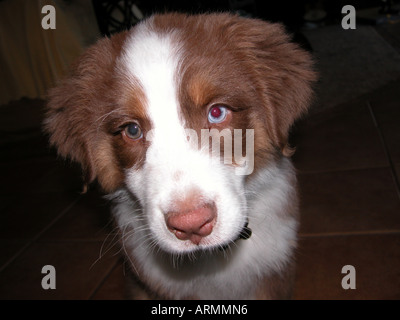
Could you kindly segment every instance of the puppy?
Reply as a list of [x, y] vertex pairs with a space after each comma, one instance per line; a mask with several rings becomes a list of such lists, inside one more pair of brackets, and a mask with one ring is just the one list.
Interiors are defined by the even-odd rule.
[[81, 163], [86, 184], [97, 181], [113, 203], [113, 215], [120, 231], [121, 242], [131, 266], [135, 286], [131, 298], [200, 299], [274, 299], [290, 297], [294, 270], [293, 257], [298, 226], [298, 211], [295, 173], [289, 158], [292, 152], [288, 144], [288, 133], [293, 122], [307, 110], [312, 92], [311, 86], [316, 77], [309, 54], [291, 42], [281, 25], [227, 14], [206, 14], [202, 15], [164, 14], [150, 17], [129, 30], [99, 41], [82, 55], [70, 75], [49, 93], [48, 109], [44, 125], [52, 144], [57, 147], [59, 154]]

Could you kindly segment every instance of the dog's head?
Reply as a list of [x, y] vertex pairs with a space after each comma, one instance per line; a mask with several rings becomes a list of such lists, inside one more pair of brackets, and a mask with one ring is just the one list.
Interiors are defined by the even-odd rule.
[[311, 93], [310, 84], [315, 78], [309, 55], [291, 42], [280, 25], [226, 14], [214, 14], [194, 16], [169, 14], [153, 16], [130, 30], [102, 40], [87, 50], [74, 67], [71, 75], [50, 92], [45, 128], [50, 135], [50, 140], [62, 156], [69, 157], [82, 165], [86, 183], [96, 180], [108, 194], [124, 187], [136, 198], [141, 208], [142, 220], [146, 229], [162, 248], [171, 252], [184, 252], [196, 249], [219, 246], [236, 238], [247, 219], [244, 185], [249, 178], [275, 158], [288, 155], [287, 139], [290, 126], [307, 108]]

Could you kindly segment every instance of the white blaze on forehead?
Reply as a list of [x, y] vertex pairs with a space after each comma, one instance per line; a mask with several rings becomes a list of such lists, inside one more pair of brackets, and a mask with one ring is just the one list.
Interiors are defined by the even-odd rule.
[[178, 42], [174, 38], [174, 34], [170, 32], [160, 34], [150, 30], [147, 26], [152, 20], [137, 26], [136, 31], [128, 41], [125, 48], [125, 52], [122, 59], [126, 67], [127, 76], [133, 75], [137, 81], [139, 81], [146, 96], [147, 103], [146, 110], [152, 124], [151, 141], [160, 145], [171, 144], [171, 138], [176, 144], [180, 139], [178, 137], [183, 135], [183, 127], [179, 120], [178, 111], [179, 107], [177, 98], [176, 71], [179, 65]]
[[[127, 188], [136, 195], [145, 211], [145, 218], [137, 222], [142, 228], [139, 236], [141, 240], [148, 237], [142, 233], [150, 232], [161, 247], [171, 252], [183, 252], [197, 249], [197, 246], [187, 241], [178, 240], [166, 226], [164, 215], [172, 209], [176, 200], [189, 198], [190, 193], [197, 192], [201, 201], [215, 203], [219, 215], [212, 232], [203, 245], [212, 246], [230, 241], [244, 224], [247, 215], [241, 213], [247, 204], [243, 190], [244, 177], [234, 175], [233, 167], [225, 166], [217, 162], [210, 165], [209, 148], [197, 150], [192, 139], [195, 134], [193, 129], [189, 141], [185, 129], [185, 120], [182, 116], [178, 99], [179, 71], [182, 55], [183, 43], [179, 41], [179, 35], [177, 31], [158, 33], [152, 30], [151, 19], [136, 27], [126, 44], [118, 66], [125, 74], [126, 78], [137, 86], [138, 81], [146, 98], [144, 107], [151, 123], [151, 142], [146, 151], [146, 161], [140, 169], [134, 167], [127, 169], [126, 182]], [[145, 139], [149, 140], [149, 133], [145, 132]]]

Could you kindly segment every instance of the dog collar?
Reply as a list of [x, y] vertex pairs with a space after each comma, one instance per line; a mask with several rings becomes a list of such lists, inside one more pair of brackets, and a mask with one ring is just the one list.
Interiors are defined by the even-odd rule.
[[[231, 242], [235, 242], [241, 239], [244, 240], [248, 239], [250, 238], [252, 234], [252, 230], [248, 227], [248, 222], [247, 220], [241, 231], [236, 239]], [[222, 251], [225, 251], [230, 245], [231, 244], [227, 244], [223, 246], [222, 245], [219, 249]]]
[[238, 237], [235, 241], [241, 239], [245, 240], [250, 238], [252, 234], [252, 230], [248, 227], [248, 221], [246, 221], [246, 222]]

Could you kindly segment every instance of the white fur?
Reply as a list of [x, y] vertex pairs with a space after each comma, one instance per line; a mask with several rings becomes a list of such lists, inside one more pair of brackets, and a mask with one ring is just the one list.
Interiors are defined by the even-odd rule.
[[[140, 201], [142, 206], [146, 213], [144, 218], [153, 236], [159, 245], [168, 251], [181, 253], [185, 251], [192, 251], [199, 247], [189, 241], [178, 240], [166, 227], [164, 216], [173, 206], [174, 201], [181, 199], [194, 190], [200, 190], [200, 197], [216, 203], [218, 217], [212, 233], [199, 244], [201, 249], [231, 241], [233, 237], [237, 235], [246, 220], [242, 208], [246, 206], [246, 202], [243, 192], [244, 176], [234, 175], [234, 168], [215, 163], [211, 169], [208, 154], [195, 149], [188, 141], [183, 121], [179, 115], [180, 106], [177, 99], [176, 74], [180, 59], [177, 35], [159, 35], [149, 31], [142, 25], [127, 44], [122, 61], [126, 64], [125, 70], [133, 75], [139, 82], [145, 93], [147, 102], [147, 111], [152, 124], [151, 137], [147, 134], [146, 139], [150, 140], [151, 144], [147, 151], [145, 165], [140, 169], [134, 167], [126, 171], [126, 183], [128, 188]], [[179, 176], [179, 181], [174, 177]]]
[[[190, 145], [186, 137], [184, 121], [180, 115], [180, 108], [177, 96], [177, 74], [182, 48], [179, 44], [179, 34], [159, 35], [149, 30], [146, 24], [141, 24], [128, 42], [121, 59], [119, 69], [126, 70], [128, 78], [138, 80], [145, 93], [147, 104], [146, 109], [152, 124], [151, 143], [147, 151], [144, 165], [140, 168], [134, 166], [126, 171], [126, 189], [119, 190], [112, 197], [116, 205], [113, 211], [120, 229], [124, 232], [122, 238], [127, 254], [137, 262], [136, 266], [154, 286], [160, 286], [175, 298], [196, 297], [205, 299], [222, 298], [240, 298], [251, 297], [257, 281], [271, 272], [279, 270], [288, 260], [295, 244], [297, 224], [296, 219], [287, 215], [288, 201], [295, 198], [295, 191], [292, 186], [294, 175], [290, 162], [286, 158], [270, 164], [264, 169], [259, 170], [247, 180], [244, 175], [236, 175], [233, 167], [218, 163], [210, 164], [208, 155]], [[215, 202], [218, 214], [212, 233], [196, 245], [187, 240], [179, 240], [167, 228], [164, 217], [175, 201], [182, 198], [193, 190], [199, 190], [202, 198]], [[218, 246], [234, 241], [248, 217], [253, 234], [250, 239], [236, 241], [227, 251], [219, 251]]]
[[139, 203], [134, 201], [130, 193], [125, 190], [120, 190], [113, 195], [116, 205], [113, 212], [122, 230], [135, 230], [122, 236], [127, 254], [133, 256], [141, 267], [141, 270], [153, 285], [161, 286], [176, 299], [195, 296], [201, 299], [235, 299], [252, 298], [258, 281], [272, 272], [281, 270], [290, 259], [293, 250], [296, 244], [297, 222], [295, 218], [287, 216], [288, 200], [296, 197], [295, 190], [293, 186], [294, 173], [290, 162], [285, 159], [278, 165], [273, 164], [252, 176], [246, 187], [246, 193], [248, 201], [248, 207], [246, 211], [249, 215], [250, 226], [253, 232], [251, 237], [246, 240], [240, 240], [225, 251], [213, 250], [209, 252], [195, 253], [184, 258], [179, 256], [162, 252], [154, 246], [142, 215], [142, 209]]

